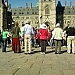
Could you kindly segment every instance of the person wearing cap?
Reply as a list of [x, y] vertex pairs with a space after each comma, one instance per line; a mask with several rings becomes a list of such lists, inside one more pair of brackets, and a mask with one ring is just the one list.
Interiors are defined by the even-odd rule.
[[[55, 45], [55, 54], [58, 54], [56, 53], [61, 54], [61, 44], [63, 36], [63, 31], [60, 27], [60, 24], [58, 23], [57, 22], [56, 27], [53, 31], [53, 34], [51, 39], [54, 39]], [[57, 47], [59, 51], [57, 53]]]
[[29, 53], [30, 54], [32, 49], [31, 45], [32, 43], [32, 39], [31, 41], [32, 35], [34, 35], [33, 27], [30, 25], [30, 20], [27, 20], [25, 25], [24, 28], [24, 37], [25, 49], [25, 54]]

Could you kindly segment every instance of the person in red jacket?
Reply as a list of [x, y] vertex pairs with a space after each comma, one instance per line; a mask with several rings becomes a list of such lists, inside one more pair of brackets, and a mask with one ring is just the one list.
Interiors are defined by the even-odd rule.
[[42, 26], [39, 30], [39, 32], [38, 32], [41, 45], [41, 54], [45, 54], [46, 52], [46, 47], [47, 41], [50, 37], [50, 33], [48, 32], [47, 25], [46, 24], [42, 24]]

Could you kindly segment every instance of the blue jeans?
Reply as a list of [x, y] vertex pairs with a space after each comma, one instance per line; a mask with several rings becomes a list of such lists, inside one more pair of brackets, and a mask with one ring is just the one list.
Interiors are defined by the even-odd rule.
[[2, 52], [6, 52], [6, 48], [7, 40], [6, 38], [2, 38]]
[[34, 39], [34, 48], [36, 45], [36, 39]]

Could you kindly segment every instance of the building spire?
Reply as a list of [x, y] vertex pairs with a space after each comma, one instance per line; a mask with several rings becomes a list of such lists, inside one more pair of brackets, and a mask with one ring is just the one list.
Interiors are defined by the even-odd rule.
[[26, 2], [26, 8], [28, 8], [28, 4]]
[[70, 8], [72, 8], [72, 0], [70, 3]]
[[65, 8], [67, 6], [67, 2], [65, 0]]
[[30, 5], [30, 10], [32, 7], [32, 2]]
[[7, 8], [8, 6], [8, 0], [5, 0], [5, 4]]

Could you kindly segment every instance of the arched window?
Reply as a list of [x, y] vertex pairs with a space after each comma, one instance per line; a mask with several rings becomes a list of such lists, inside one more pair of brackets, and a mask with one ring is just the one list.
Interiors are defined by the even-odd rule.
[[49, 7], [45, 8], [45, 14], [49, 14], [50, 12], [49, 13], [49, 8], [47, 8]]

